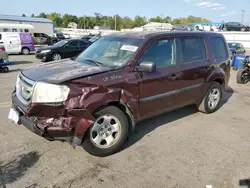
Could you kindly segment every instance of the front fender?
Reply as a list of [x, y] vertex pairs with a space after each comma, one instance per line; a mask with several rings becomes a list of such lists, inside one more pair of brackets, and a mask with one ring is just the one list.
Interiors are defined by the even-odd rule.
[[[132, 94], [127, 91], [119, 88], [109, 88], [102, 86], [93, 85], [79, 89], [72, 86], [70, 96], [65, 105], [66, 110], [68, 114], [75, 116], [75, 112], [79, 110], [76, 109], [82, 109], [86, 110], [86, 114], [88, 114], [88, 117], [84, 117], [84, 113], [80, 122], [76, 125], [75, 130], [75, 135], [77, 138], [84, 137], [86, 130], [91, 126], [91, 122], [94, 122], [95, 119], [93, 115], [95, 111], [96, 111], [103, 107], [107, 106], [111, 103], [118, 103], [125, 107], [124, 111], [130, 118], [133, 130], [138, 114], [138, 108], [136, 97], [135, 99]], [[79, 119], [80, 118], [78, 113], [77, 115]], [[87, 124], [86, 122], [87, 119]]]

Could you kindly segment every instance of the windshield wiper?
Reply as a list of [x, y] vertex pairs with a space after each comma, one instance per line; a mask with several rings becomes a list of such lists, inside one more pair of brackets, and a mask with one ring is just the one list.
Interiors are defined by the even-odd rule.
[[89, 59], [85, 59], [85, 60], [93, 63], [98, 66], [103, 66], [103, 63], [99, 62], [95, 60]]

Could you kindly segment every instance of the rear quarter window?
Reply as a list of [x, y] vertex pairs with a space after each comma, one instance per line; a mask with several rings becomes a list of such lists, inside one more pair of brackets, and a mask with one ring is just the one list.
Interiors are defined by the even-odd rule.
[[211, 37], [210, 42], [211, 40], [211, 48], [212, 56], [217, 62], [220, 61], [225, 61], [228, 57], [228, 51], [226, 46], [225, 41], [223, 38], [219, 37]]
[[177, 55], [177, 61], [182, 64], [205, 60], [207, 58], [206, 51], [205, 42], [203, 38], [199, 37], [181, 37], [176, 39], [177, 49], [178, 50]]

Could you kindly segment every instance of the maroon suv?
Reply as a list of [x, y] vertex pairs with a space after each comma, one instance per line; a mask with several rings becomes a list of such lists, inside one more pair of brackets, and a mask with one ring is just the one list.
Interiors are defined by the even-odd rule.
[[222, 98], [222, 90], [227, 86], [230, 74], [230, 63], [229, 50], [223, 35], [215, 33], [199, 32], [121, 32], [102, 37], [88, 48], [74, 60], [67, 59], [40, 65], [20, 72], [17, 79], [15, 90], [12, 95], [13, 104], [8, 117], [18, 124], [22, 124], [31, 131], [49, 140], [69, 141], [73, 145], [82, 145], [89, 153], [99, 156], [106, 156], [117, 152], [125, 142], [137, 122], [191, 104], [196, 104], [198, 109], [205, 113], [212, 113], [218, 109]]

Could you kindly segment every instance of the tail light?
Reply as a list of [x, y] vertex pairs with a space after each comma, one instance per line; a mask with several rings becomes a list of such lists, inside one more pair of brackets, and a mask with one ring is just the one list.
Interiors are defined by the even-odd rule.
[[5, 51], [5, 47], [0, 47], [0, 50]]

